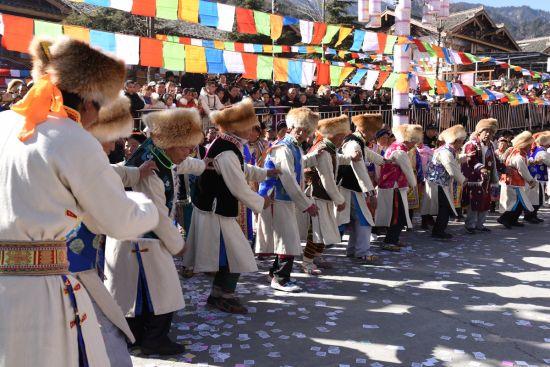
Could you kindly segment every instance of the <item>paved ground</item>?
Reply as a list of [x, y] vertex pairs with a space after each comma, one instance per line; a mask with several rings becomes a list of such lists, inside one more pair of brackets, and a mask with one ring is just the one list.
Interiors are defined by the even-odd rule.
[[208, 310], [205, 305], [211, 279], [202, 275], [182, 281], [187, 304], [185, 311], [178, 314], [173, 336], [188, 345], [189, 353], [177, 359], [134, 358], [135, 366], [268, 366], [337, 366], [473, 366], [550, 366], [550, 212], [545, 212], [545, 224], [509, 230], [496, 226], [491, 234], [466, 235], [461, 224], [453, 224], [451, 230], [456, 236], [452, 242], [435, 242], [424, 232], [405, 233], [404, 239], [412, 243], [412, 248], [402, 253], [381, 253], [381, 266], [362, 266], [345, 257], [344, 243], [329, 250], [329, 257], [337, 266], [318, 278], [297, 274], [297, 278], [307, 292], [292, 295], [273, 291], [268, 287], [265, 274], [268, 262], [261, 263], [262, 273], [245, 275], [237, 291], [250, 309], [248, 316], [233, 316]]

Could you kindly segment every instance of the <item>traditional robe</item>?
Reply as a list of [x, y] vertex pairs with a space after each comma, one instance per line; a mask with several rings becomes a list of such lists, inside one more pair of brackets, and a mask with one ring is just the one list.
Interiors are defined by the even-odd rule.
[[[158, 219], [157, 211], [151, 201], [139, 193], [125, 193], [121, 180], [110, 166], [106, 156], [97, 140], [73, 120], [49, 115], [45, 121], [36, 127], [35, 135], [23, 143], [16, 137], [24, 124], [24, 117], [12, 111], [1, 112], [2, 129], [0, 135], [2, 154], [0, 161], [0, 177], [5, 178], [0, 188], [1, 213], [0, 218], [0, 241], [65, 241], [65, 236], [78, 225], [80, 218], [95, 233], [106, 233], [117, 238], [129, 238], [154, 227]], [[104, 367], [110, 365], [94, 311], [88, 293], [73, 275], [59, 276], [17, 276], [0, 274], [0, 354], [3, 366], [78, 367], [78, 350], [77, 333], [80, 328], [90, 367]], [[75, 312], [71, 303], [71, 292], [66, 292], [66, 287], [71, 284], [81, 320], [79, 327], [74, 324]]]
[[464, 184], [465, 176], [462, 174], [459, 162], [458, 162], [455, 150], [450, 145], [444, 145], [435, 150], [433, 157], [427, 166], [427, 177], [424, 198], [423, 196], [421, 215], [437, 215], [439, 209], [438, 188], [442, 187], [448, 202], [455, 215], [457, 215], [455, 207], [453, 191], [453, 181], [460, 185]]
[[[544, 204], [540, 200], [541, 196], [541, 192], [544, 193], [544, 190], [548, 182], [548, 168], [550, 165], [550, 154], [543, 147], [537, 146], [530, 152], [528, 159], [529, 164], [528, 168], [532, 176], [539, 183], [533, 188], [528, 188], [527, 191], [528, 197], [532, 205], [538, 206]], [[540, 163], [534, 163], [539, 159]], [[543, 194], [542, 198], [544, 198]]]
[[522, 204], [529, 211], [533, 211], [533, 207], [527, 195], [526, 184], [534, 180], [534, 179], [531, 175], [527, 166], [527, 159], [526, 154], [522, 154], [519, 150], [513, 148], [513, 150], [508, 156], [506, 160], [506, 169], [505, 174], [502, 175], [501, 182], [502, 187], [500, 199], [500, 212], [513, 211], [518, 205]]

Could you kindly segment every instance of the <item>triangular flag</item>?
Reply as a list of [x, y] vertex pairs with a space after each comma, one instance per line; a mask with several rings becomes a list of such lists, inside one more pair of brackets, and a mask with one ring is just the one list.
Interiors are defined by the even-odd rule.
[[327, 44], [331, 42], [334, 37], [338, 32], [340, 28], [340, 26], [334, 25], [329, 24], [327, 27], [326, 33], [322, 41], [322, 43]]
[[344, 40], [352, 31], [354, 29], [346, 27], [341, 27], [339, 33], [338, 41], [336, 42], [335, 46], [339, 46]]
[[325, 23], [320, 22], [316, 22], [315, 21], [314, 26], [313, 34], [311, 42], [313, 44], [320, 44], [326, 34], [327, 30], [327, 24]]

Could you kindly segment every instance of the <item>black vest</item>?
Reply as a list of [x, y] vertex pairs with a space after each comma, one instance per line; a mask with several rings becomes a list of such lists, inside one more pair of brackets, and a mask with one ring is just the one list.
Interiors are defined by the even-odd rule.
[[[213, 212], [219, 215], [227, 217], [237, 217], [239, 213], [238, 201], [231, 192], [225, 183], [221, 174], [218, 174], [212, 167], [208, 167], [198, 179], [197, 186], [197, 193], [193, 199], [193, 204], [199, 209], [204, 211]], [[225, 151], [231, 151], [235, 153], [239, 160], [241, 167], [244, 173], [244, 158], [238, 146], [234, 143], [219, 136], [210, 146], [206, 154], [206, 158], [214, 158]]]
[[[336, 180], [338, 185], [346, 189], [357, 192], [363, 192], [359, 184], [351, 165], [342, 165], [339, 166], [337, 178]], [[344, 139], [344, 143], [351, 141], [354, 141], [358, 143], [361, 149], [362, 154], [365, 148], [365, 144], [363, 140], [354, 134], [350, 134]]]
[[[154, 145], [152, 139], [149, 138], [141, 144], [138, 148], [125, 164], [125, 166], [134, 167], [138, 167], [148, 160], [153, 160], [156, 164], [158, 169], [154, 171], [161, 180], [163, 182], [165, 190], [165, 204], [170, 213], [173, 207], [174, 191], [174, 181], [172, 171], [171, 169], [165, 166], [172, 164], [164, 159], [163, 160], [164, 153], [162, 150]], [[158, 238], [152, 231], [144, 235], [144, 237], [149, 238]]]
[[[330, 201], [332, 200], [330, 196], [326, 191], [321, 181], [318, 171], [316, 167], [311, 167], [304, 170], [304, 176], [306, 185], [311, 189], [311, 193], [314, 198]], [[320, 141], [320, 142], [314, 145], [309, 151], [309, 153], [316, 151], [320, 152], [325, 151], [330, 154], [334, 170], [336, 166], [336, 151], [330, 148], [326, 145], [324, 141]]]

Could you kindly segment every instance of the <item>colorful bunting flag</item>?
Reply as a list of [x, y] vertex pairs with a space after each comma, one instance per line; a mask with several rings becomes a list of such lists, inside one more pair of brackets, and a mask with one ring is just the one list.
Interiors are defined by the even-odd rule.
[[257, 75], [258, 79], [265, 80], [270, 80], [272, 79], [274, 60], [273, 62], [273, 57], [261, 55], [258, 56], [257, 65]]
[[128, 12], [131, 12], [133, 3], [133, 0], [110, 0], [110, 5], [112, 8]]
[[152, 38], [140, 37], [140, 63], [142, 66], [159, 67], [163, 66], [163, 42]]
[[63, 28], [61, 24], [47, 22], [39, 20], [34, 20], [34, 36], [42, 36], [49, 37], [54, 39], [58, 37], [63, 35]]
[[352, 51], [360, 51], [363, 45], [366, 32], [362, 30], [355, 30], [354, 33], [354, 38], [353, 43], [350, 49]]
[[300, 32], [301, 36], [301, 42], [305, 44], [309, 44], [312, 40], [314, 23], [309, 21], [304, 20], [300, 20], [299, 23]]
[[233, 31], [235, 18], [235, 6], [226, 4], [217, 3], [217, 13], [222, 17], [218, 16], [218, 24], [217, 28], [224, 31], [231, 32]]
[[185, 45], [181, 44], [169, 42], [163, 42], [163, 67], [170, 70], [177, 71], [185, 71]]
[[338, 40], [335, 45], [336, 47], [340, 45], [348, 35], [352, 32], [352, 28], [344, 27], [340, 27]]
[[[199, 16], [200, 24], [206, 26], [214, 27], [218, 27], [219, 22], [218, 19], [218, 8], [217, 3], [212, 2], [208, 1], [200, 0], [199, 5]], [[222, 14], [222, 18], [226, 16], [225, 14]]]
[[128, 65], [139, 65], [140, 61], [140, 38], [136, 36], [127, 35], [116, 33], [115, 36], [115, 44], [116, 56], [124, 61]]
[[395, 44], [397, 41], [397, 36], [392, 35], [388, 35], [386, 39], [386, 42], [385, 47], [383, 53], [386, 54], [393, 54], [393, 48]]
[[302, 62], [301, 66], [302, 68], [301, 78], [301, 82], [300, 85], [303, 86], [309, 86], [313, 84], [313, 81], [316, 67], [316, 63], [314, 62]]
[[205, 48], [197, 46], [190, 45], [185, 47], [185, 71], [188, 73], [197, 73], [204, 74], [208, 72], [207, 67]]
[[294, 84], [301, 84], [302, 78], [302, 63], [301, 61], [293, 60], [289, 60], [288, 65], [288, 82]]
[[339, 79], [339, 85], [343, 85], [342, 84], [345, 80], [356, 68], [351, 66], [346, 66], [342, 68]]
[[63, 33], [67, 36], [88, 43], [90, 42], [90, 34], [89, 29], [83, 27], [67, 25], [63, 25]]
[[242, 53], [244, 67], [245, 71], [242, 76], [243, 78], [255, 80], [258, 79], [257, 69], [258, 59], [258, 55], [246, 53], [244, 53], [243, 55]]
[[277, 82], [287, 82], [288, 80], [288, 59], [278, 58], [274, 58], [273, 62], [274, 74], [274, 80]]
[[132, 9], [132, 14], [150, 17], [155, 17], [156, 9], [156, 1], [154, 0], [133, 0]]
[[327, 29], [327, 24], [325, 23], [319, 22], [315, 22], [314, 25], [313, 31], [313, 35], [310, 43], [313, 44], [320, 44], [322, 41], [326, 33]]
[[4, 29], [4, 33], [2, 39], [2, 46], [11, 51], [15, 51], [23, 53], [28, 53], [29, 46], [33, 38], [34, 24], [33, 20], [29, 18], [20, 17], [6, 14], [2, 14]]
[[322, 41], [322, 43], [327, 44], [331, 42], [334, 37], [338, 32], [340, 28], [340, 26], [334, 25], [329, 24], [327, 27], [326, 33]]
[[165, 19], [174, 20], [178, 20], [178, 0], [156, 0], [156, 17]]
[[267, 13], [254, 10], [254, 17], [256, 30], [258, 34], [267, 35], [265, 36], [270, 36], [271, 33], [270, 14]]
[[94, 47], [98, 48], [105, 52], [111, 53], [115, 53], [116, 51], [115, 34], [113, 33], [94, 30], [90, 30], [90, 44]]
[[282, 34], [283, 24], [283, 17], [279, 15], [274, 14], [270, 14], [270, 35], [273, 40], [275, 40], [279, 39]]
[[199, 23], [199, 0], [183, 0], [179, 2], [178, 15], [179, 19], [187, 22], [194, 23]]
[[245, 34], [257, 34], [256, 26], [255, 25], [254, 14], [252, 10], [243, 8], [237, 7], [236, 10], [237, 32]]
[[228, 72], [229, 73], [243, 74], [245, 71], [244, 64], [242, 56], [243, 54], [239, 52], [229, 51], [224, 51], [223, 56], [224, 62]]

